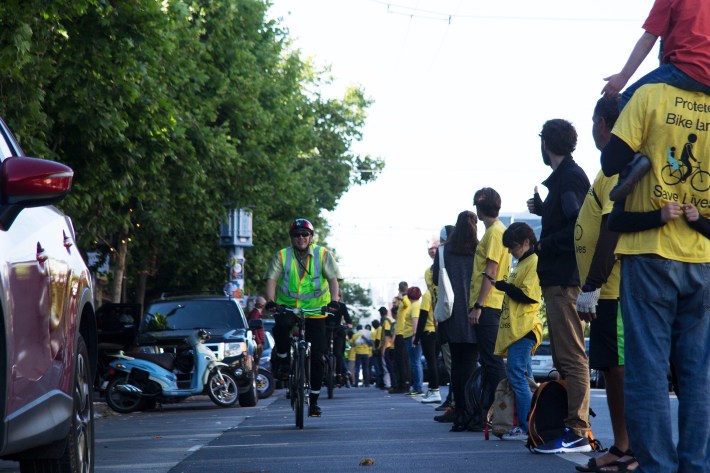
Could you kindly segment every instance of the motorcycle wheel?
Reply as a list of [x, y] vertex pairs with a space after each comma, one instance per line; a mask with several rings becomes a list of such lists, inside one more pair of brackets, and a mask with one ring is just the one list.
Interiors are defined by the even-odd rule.
[[258, 399], [265, 399], [269, 397], [273, 394], [275, 387], [274, 380], [272, 375], [269, 371], [264, 368], [259, 368], [258, 373], [256, 379], [256, 383], [258, 395]]
[[115, 388], [118, 385], [126, 382], [126, 376], [119, 376], [111, 379], [106, 389], [105, 398], [107, 405], [116, 412], [124, 414], [142, 410], [146, 400], [138, 395], [134, 396], [128, 395], [120, 392]]
[[[207, 393], [210, 398], [217, 406], [224, 407], [231, 407], [235, 405], [238, 399], [238, 392], [237, 383], [233, 376], [229, 373], [216, 370], [209, 375], [207, 387]], [[221, 379], [219, 375], [221, 372]]]

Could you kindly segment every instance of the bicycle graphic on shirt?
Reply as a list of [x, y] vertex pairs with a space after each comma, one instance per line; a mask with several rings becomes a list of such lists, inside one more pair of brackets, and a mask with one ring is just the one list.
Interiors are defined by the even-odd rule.
[[[699, 192], [707, 191], [710, 187], [710, 172], [703, 170], [700, 166], [701, 162], [697, 160], [693, 153], [693, 145], [697, 140], [697, 136], [691, 133], [688, 137], [688, 141], [683, 147], [680, 160], [676, 159], [675, 153], [676, 147], [669, 147], [667, 150], [667, 164], [661, 168], [661, 176], [664, 183], [668, 185], [675, 185], [679, 183], [689, 181], [692, 188]], [[693, 165], [691, 161], [695, 161], [696, 165]]]

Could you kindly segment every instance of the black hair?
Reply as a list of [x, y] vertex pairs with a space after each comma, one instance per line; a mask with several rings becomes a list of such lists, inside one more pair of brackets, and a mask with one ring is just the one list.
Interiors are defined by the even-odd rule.
[[522, 245], [525, 240], [528, 239], [531, 247], [534, 247], [537, 243], [537, 238], [532, 228], [527, 224], [523, 222], [514, 222], [503, 232], [502, 241], [503, 245], [508, 248], [515, 245]]
[[489, 217], [495, 218], [498, 217], [501, 206], [501, 198], [497, 191], [489, 187], [485, 187], [477, 191], [474, 194], [473, 204], [477, 207], [478, 211]]
[[557, 155], [564, 156], [568, 156], [576, 149], [577, 139], [577, 133], [574, 127], [569, 121], [562, 119], [553, 119], [546, 122], [543, 126], [540, 136], [549, 151]]
[[461, 255], [474, 256], [478, 244], [477, 231], [477, 224], [478, 220], [474, 212], [468, 210], [461, 212], [458, 216], [457, 221], [453, 232], [445, 244], [446, 248], [453, 253]]
[[598, 100], [593, 111], [594, 117], [603, 118], [610, 131], [613, 128], [620, 113], [619, 108], [619, 95], [609, 98], [603, 97]]
[[381, 316], [386, 316], [386, 315], [388, 311], [386, 307], [382, 306], [378, 309], [378, 310]]
[[376, 329], [380, 327], [380, 323], [379, 320], [374, 319], [372, 323], [372, 327]]

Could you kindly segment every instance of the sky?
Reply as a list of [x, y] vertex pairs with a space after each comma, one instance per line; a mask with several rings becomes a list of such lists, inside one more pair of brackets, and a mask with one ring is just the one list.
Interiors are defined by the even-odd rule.
[[[351, 147], [355, 153], [384, 159], [385, 167], [375, 182], [352, 188], [341, 198], [335, 211], [324, 214], [332, 227], [326, 243], [336, 253], [344, 279], [371, 289], [375, 307], [393, 298], [400, 280], [423, 286], [423, 271], [432, 264], [427, 252], [428, 243], [447, 224], [454, 224], [460, 211], [473, 210], [472, 201], [476, 189], [493, 186], [502, 197], [502, 213], [526, 212], [526, 202], [537, 185], [544, 199], [546, 192], [541, 183], [552, 171], [541, 161], [539, 133], [546, 120], [563, 117], [574, 124], [579, 136], [575, 158], [592, 181], [599, 169], [599, 155], [591, 135], [593, 109], [607, 76], [620, 71], [641, 33], [653, 0], [596, 0], [588, 3], [565, 0], [499, 0], [492, 2], [465, 0], [396, 0], [395, 4], [377, 0], [274, 0], [269, 15], [287, 28], [294, 47], [321, 69], [328, 67], [335, 81], [323, 93], [333, 98], [342, 97], [347, 87], [360, 86], [372, 101], [362, 139]], [[631, 79], [629, 84], [657, 66], [658, 43]], [[479, 239], [485, 229], [479, 224]]]

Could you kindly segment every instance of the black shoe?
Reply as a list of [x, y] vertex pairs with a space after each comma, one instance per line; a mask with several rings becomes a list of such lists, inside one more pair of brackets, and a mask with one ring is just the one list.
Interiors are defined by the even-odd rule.
[[610, 199], [613, 201], [618, 201], [623, 199], [629, 195], [644, 175], [646, 175], [651, 168], [651, 163], [648, 157], [640, 153], [636, 153], [632, 161], [619, 175], [618, 181], [616, 185], [610, 192]]
[[387, 392], [390, 394], [403, 394], [408, 392], [409, 391], [404, 388], [398, 387], [394, 387], [396, 388], [392, 388]]
[[435, 411], [441, 411], [439, 412], [445, 411], [450, 407], [452, 407], [452, 402], [448, 399], [446, 399], [442, 404], [435, 408]]
[[320, 417], [322, 413], [322, 412], [319, 406], [315, 404], [313, 404], [309, 406], [308, 412], [308, 416], [311, 417]]
[[444, 414], [433, 417], [435, 421], [443, 423], [450, 423], [454, 422], [456, 418], [456, 414], [453, 408], [448, 408]]

